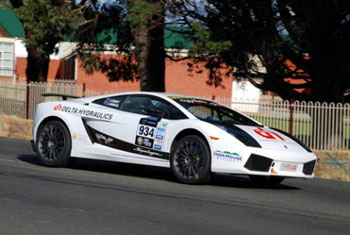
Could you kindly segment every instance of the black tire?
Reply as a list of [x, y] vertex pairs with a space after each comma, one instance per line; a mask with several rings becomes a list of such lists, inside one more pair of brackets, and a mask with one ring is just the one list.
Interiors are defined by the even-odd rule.
[[249, 175], [250, 179], [253, 183], [255, 185], [259, 187], [274, 187], [281, 183], [285, 178], [284, 177], [274, 176], [263, 176]]
[[209, 181], [211, 176], [211, 160], [209, 148], [206, 143], [203, 139], [195, 135], [191, 135], [181, 138], [175, 145], [171, 153], [171, 157], [170, 161], [171, 169], [176, 178], [181, 182], [189, 184], [203, 184]]
[[40, 126], [37, 133], [37, 139], [36, 143], [37, 151], [39, 158], [44, 165], [54, 167], [67, 167], [70, 160], [71, 146], [71, 139], [70, 134], [66, 126], [62, 122], [58, 121], [51, 121], [47, 123]]

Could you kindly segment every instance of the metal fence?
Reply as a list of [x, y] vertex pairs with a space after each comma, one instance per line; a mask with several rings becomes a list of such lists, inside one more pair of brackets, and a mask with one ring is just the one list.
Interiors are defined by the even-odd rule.
[[0, 114], [12, 115], [16, 116], [20, 118], [33, 119], [35, 112], [36, 105], [42, 102], [52, 101], [59, 100], [59, 97], [44, 97], [40, 94], [48, 93], [52, 93], [72, 95], [81, 96], [83, 95], [83, 86], [81, 85], [69, 83], [32, 83], [28, 84], [24, 83], [15, 84], [2, 82], [0, 84]]
[[[268, 99], [252, 100], [233, 100], [216, 98], [216, 101], [244, 113], [265, 125], [279, 129], [294, 135], [311, 148], [321, 150], [350, 149], [350, 104], [335, 104], [304, 102], [297, 101], [290, 103], [287, 101]], [[0, 114], [13, 115], [22, 118], [33, 119], [35, 111], [36, 105], [41, 102], [60, 100], [60, 97], [44, 97], [40, 94], [47, 93], [54, 93], [81, 96], [90, 96], [103, 94], [102, 92], [90, 91], [85, 91], [83, 84], [67, 83], [63, 82], [55, 83], [45, 83], [15, 84], [0, 82]]]
[[237, 100], [226, 102], [218, 101], [246, 114], [265, 125], [279, 129], [294, 135], [308, 146], [314, 149], [322, 150], [349, 149], [350, 145], [350, 104], [342, 104], [296, 101], [292, 103], [287, 101], [267, 99], [263, 100]]

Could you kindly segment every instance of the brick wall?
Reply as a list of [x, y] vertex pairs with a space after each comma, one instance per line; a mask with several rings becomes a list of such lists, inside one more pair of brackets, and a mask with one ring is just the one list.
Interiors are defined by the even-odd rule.
[[[208, 74], [204, 72], [200, 74], [188, 72], [187, 61], [173, 62], [175, 61], [166, 60], [166, 67], [165, 78], [166, 92], [205, 97], [218, 97], [231, 98], [232, 88], [232, 79], [228, 78], [223, 78], [222, 86], [216, 87], [207, 85], [206, 82], [208, 78]], [[81, 84], [86, 83], [86, 90], [105, 91], [121, 92], [130, 91], [140, 91], [140, 85], [138, 81], [131, 82], [131, 81], [126, 82], [122, 81], [114, 82], [109, 82], [108, 78], [104, 74], [97, 72], [91, 75], [87, 74], [80, 66], [80, 62], [78, 62], [78, 76], [77, 83]]]
[[[19, 57], [17, 57], [16, 62], [16, 70], [17, 80], [22, 81], [26, 81], [26, 75], [25, 71], [27, 66], [27, 58]], [[52, 81], [60, 77], [60, 70], [61, 60], [50, 60], [49, 66], [48, 77], [48, 81]]]
[[[204, 71], [205, 72], [199, 74], [194, 72], [189, 72], [186, 61], [175, 62], [168, 59], [166, 61], [165, 83], [166, 87], [166, 92], [205, 97], [209, 98], [214, 97], [231, 98], [232, 88], [232, 78], [223, 78], [222, 86], [215, 87], [207, 85], [208, 73]], [[77, 84], [85, 84], [87, 90], [93, 90], [99, 92], [115, 92], [138, 91], [140, 90], [140, 85], [139, 81], [127, 81], [110, 82], [108, 78], [104, 74], [97, 72], [91, 75], [86, 73], [84, 69], [81, 66], [80, 60], [78, 60], [77, 73]], [[63, 61], [55, 60], [51, 60], [49, 66], [48, 81], [51, 81], [62, 78], [62, 67]], [[16, 68], [18, 80], [21, 81], [25, 81], [26, 76], [25, 71], [27, 63], [26, 58], [17, 58], [17, 64]]]
[[198, 96], [211, 98], [212, 96], [226, 98], [231, 98], [232, 88], [232, 78], [223, 78], [222, 85], [215, 88], [213, 85], [209, 86], [206, 82], [208, 79], [208, 72], [204, 68], [202, 73], [189, 72], [188, 69], [187, 61], [173, 62], [175, 61], [166, 60], [166, 91], [172, 93], [178, 93], [188, 95]]

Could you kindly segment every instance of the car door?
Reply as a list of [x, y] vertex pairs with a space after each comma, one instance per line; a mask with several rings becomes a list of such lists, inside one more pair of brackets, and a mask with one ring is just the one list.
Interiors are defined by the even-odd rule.
[[129, 118], [128, 120], [124, 120], [123, 128], [125, 133], [124, 137], [127, 142], [134, 145], [133, 150], [134, 153], [156, 158], [168, 159], [168, 155], [164, 151], [166, 140], [167, 127], [169, 123], [168, 115], [169, 111], [169, 105], [159, 98], [148, 95], [131, 95], [126, 98], [120, 107], [120, 111], [126, 113]]
[[[157, 97], [149, 95], [129, 95], [118, 99], [112, 98], [102, 101], [96, 102], [108, 107], [114, 109], [113, 119], [103, 123], [98, 120], [90, 120], [87, 125], [96, 144], [101, 144], [109, 147], [114, 150], [114, 154], [132, 157], [139, 157], [140, 155], [153, 158], [168, 159], [168, 153], [163, 152], [166, 146], [167, 127], [169, 123], [169, 118], [174, 107], [165, 101]], [[177, 116], [182, 116], [178, 114]]]

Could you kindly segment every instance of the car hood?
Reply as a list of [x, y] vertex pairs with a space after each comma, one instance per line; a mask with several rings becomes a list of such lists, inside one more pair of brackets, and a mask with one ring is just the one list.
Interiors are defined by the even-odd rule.
[[247, 133], [253, 138], [260, 144], [262, 148], [269, 149], [283, 150], [290, 151], [308, 151], [307, 147], [302, 143], [294, 137], [284, 132], [266, 127], [252, 126], [238, 125], [234, 125]]
[[264, 126], [250, 126], [246, 125], [232, 124], [224, 122], [219, 122], [207, 121], [216, 126], [230, 134], [247, 146], [250, 147], [258, 147], [266, 149], [280, 150], [289, 151], [293, 151], [300, 152], [298, 151], [306, 152], [304, 151], [312, 152], [308, 147], [295, 137], [291, 135], [280, 130], [275, 129]]

